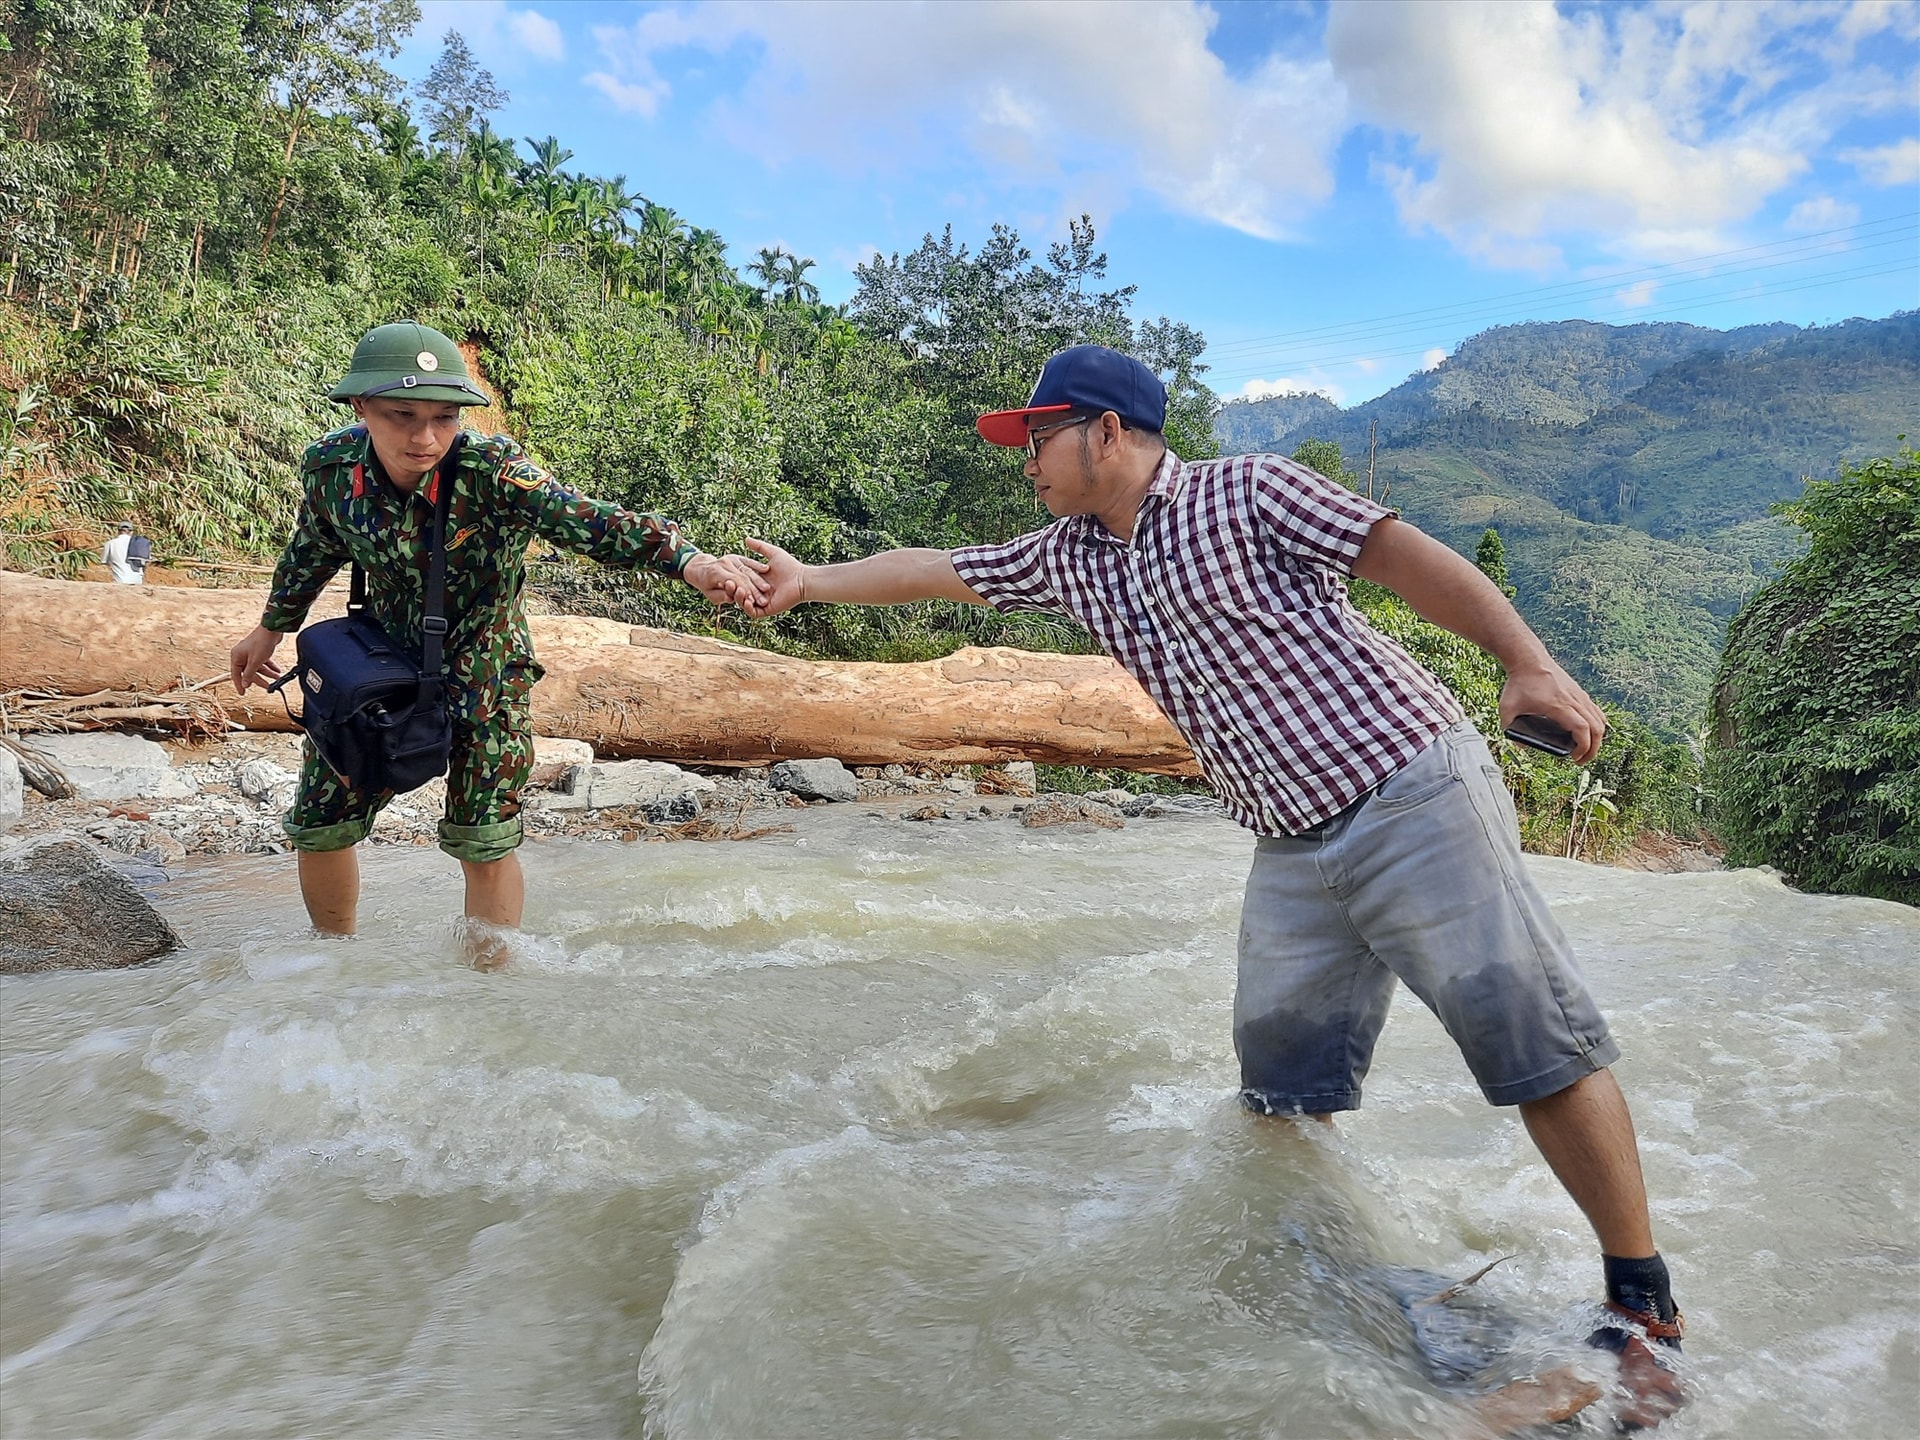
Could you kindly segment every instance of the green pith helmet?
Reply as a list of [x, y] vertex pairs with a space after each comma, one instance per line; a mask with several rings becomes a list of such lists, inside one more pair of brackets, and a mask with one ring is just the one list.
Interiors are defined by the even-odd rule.
[[472, 383], [457, 343], [438, 331], [409, 321], [378, 326], [357, 344], [349, 370], [328, 396], [338, 402], [357, 396], [467, 405], [489, 405], [489, 397]]

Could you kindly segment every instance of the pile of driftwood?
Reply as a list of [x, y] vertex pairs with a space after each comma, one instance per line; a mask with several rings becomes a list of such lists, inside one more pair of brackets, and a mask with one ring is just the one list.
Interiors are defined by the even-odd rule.
[[27, 689], [0, 693], [0, 734], [137, 729], [184, 740], [212, 739], [245, 727], [233, 722], [210, 688], [225, 683], [225, 675], [177, 686], [159, 693], [140, 690], [100, 690], [86, 695], [65, 695], [56, 691]]

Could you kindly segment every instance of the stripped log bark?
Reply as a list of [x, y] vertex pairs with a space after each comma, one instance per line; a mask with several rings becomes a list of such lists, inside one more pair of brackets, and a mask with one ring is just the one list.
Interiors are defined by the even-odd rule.
[[[533, 693], [535, 729], [541, 734], [588, 740], [602, 756], [658, 758], [686, 763], [759, 764], [784, 759], [836, 757], [850, 764], [999, 762], [1014, 758], [1192, 776], [1198, 769], [1182, 739], [1131, 677], [1106, 658], [1041, 654], [1004, 648], [968, 648], [942, 660], [908, 664], [813, 662], [719, 641], [584, 617], [534, 617], [535, 651], [548, 672]], [[28, 690], [72, 696], [110, 690], [157, 698], [225, 674], [229, 647], [256, 623], [265, 597], [257, 591], [100, 586], [0, 571], [0, 691]], [[250, 729], [291, 730], [282, 701], [255, 691], [236, 697], [225, 680], [206, 687], [230, 719]], [[313, 620], [343, 613], [345, 584], [336, 581], [316, 606]], [[291, 665], [290, 641], [279, 658]]]

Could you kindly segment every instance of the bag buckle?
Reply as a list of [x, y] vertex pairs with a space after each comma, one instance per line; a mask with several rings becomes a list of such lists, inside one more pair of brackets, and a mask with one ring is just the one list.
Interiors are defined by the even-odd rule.
[[448, 622], [444, 616], [428, 616], [422, 618], [422, 632], [429, 635], [443, 636], [448, 633]]

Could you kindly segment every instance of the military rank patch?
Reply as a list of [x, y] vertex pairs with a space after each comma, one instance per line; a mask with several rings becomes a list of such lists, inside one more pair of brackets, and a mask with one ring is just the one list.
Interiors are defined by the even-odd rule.
[[545, 472], [528, 460], [524, 459], [517, 459], [507, 463], [502, 470], [502, 476], [511, 484], [520, 489], [529, 491], [539, 488], [548, 477]]

